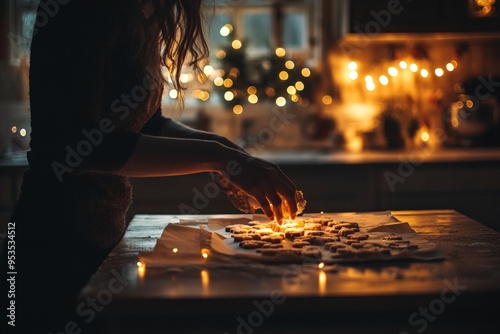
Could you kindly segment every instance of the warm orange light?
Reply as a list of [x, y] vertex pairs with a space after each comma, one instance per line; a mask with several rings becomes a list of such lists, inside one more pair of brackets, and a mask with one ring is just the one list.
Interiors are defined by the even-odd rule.
[[224, 87], [229, 88], [231, 88], [233, 85], [233, 80], [228, 78], [224, 80]]
[[233, 49], [237, 50], [241, 48], [242, 46], [242, 42], [239, 40], [234, 40], [232, 43], [232, 45]]
[[219, 87], [223, 85], [224, 83], [224, 79], [222, 77], [218, 77], [214, 79], [214, 84]]
[[311, 70], [307, 68], [303, 68], [305, 69], [302, 69], [301, 74], [305, 77], [310, 77], [311, 75]]
[[428, 77], [429, 73], [428, 70], [424, 69], [423, 68], [420, 72], [420, 75], [424, 78]]
[[295, 88], [299, 91], [303, 91], [305, 88], [305, 86], [303, 82], [299, 81], [297, 83], [296, 81]]
[[205, 259], [207, 259], [208, 258], [210, 254], [210, 250], [204, 248], [204, 249], [201, 250], [201, 256]]
[[295, 86], [289, 86], [287, 89], [287, 93], [291, 95], [293, 95], [297, 93], [297, 88], [296, 90]]
[[284, 107], [286, 104], [286, 99], [283, 97], [278, 97], [276, 100], [276, 105], [280, 107]]
[[403, 69], [407, 69], [408, 65], [406, 61], [400, 61], [399, 64], [400, 68]]
[[286, 50], [283, 48], [278, 48], [275, 50], [275, 54], [279, 57], [281, 58], [285, 56], [286, 54]]
[[289, 76], [288, 72], [284, 71], [281, 71], [279, 74], [279, 78], [283, 81], [288, 80]]
[[289, 60], [285, 63], [285, 67], [290, 70], [295, 68], [295, 63], [293, 61]]
[[254, 104], [256, 104], [259, 100], [257, 95], [251, 94], [253, 95], [249, 95], [248, 98], [249, 103]]
[[233, 100], [235, 96], [233, 92], [229, 91], [227, 91], [224, 95], [224, 99], [227, 101], [231, 101]]
[[389, 81], [388, 77], [384, 75], [381, 75], [379, 78], [379, 82], [383, 85], [385, 86], [388, 85]]
[[325, 95], [324, 97], [323, 95], [322, 101], [324, 105], [331, 105], [333, 102], [333, 100], [331, 96], [327, 95]]
[[324, 262], [320, 262], [318, 265], [319, 270], [320, 269], [323, 269], [325, 265], [325, 263]]
[[436, 68], [435, 71], [435, 75], [438, 77], [442, 77], [444, 74], [444, 70], [441, 68]]
[[351, 71], [349, 74], [349, 79], [354, 80], [356, 80], [357, 79], [359, 75], [357, 74], [359, 73], [355, 71]]
[[225, 37], [229, 35], [233, 30], [233, 26], [230, 24], [225, 24], [220, 30], [220, 34]]
[[366, 85], [366, 89], [369, 91], [374, 91], [376, 87], [374, 83], [375, 82], [367, 82]]
[[172, 252], [173, 250], [173, 253], [177, 253], [179, 251], [178, 248], [173, 248]]
[[397, 68], [393, 67], [390, 67], [388, 70], [389, 75], [394, 77], [398, 75], [398, 71]]
[[269, 97], [273, 97], [277, 94], [276, 93], [275, 89], [271, 87], [267, 87], [265, 90], [266, 95]]
[[248, 86], [247, 92], [250, 94], [256, 94], [257, 92], [257, 88], [254, 86], [250, 86], [249, 88]]
[[421, 137], [422, 141], [426, 142], [429, 141], [430, 137], [429, 133], [425, 131], [421, 133]]
[[226, 56], [227, 55], [225, 51], [224, 50], [220, 50], [216, 53], [216, 57], [219, 59], [224, 59]]
[[242, 114], [244, 109], [243, 108], [241, 105], [235, 105], [233, 108], [233, 113], [237, 115], [238, 115]]
[[11, 129], [12, 133], [16, 133], [17, 131], [17, 127], [15, 126], [14, 125]]
[[350, 71], [354, 71], [357, 70], [358, 66], [356, 62], [352, 61], [348, 63], [348, 66], [347, 66]]
[[410, 71], [411, 71], [415, 73], [418, 71], [418, 65], [414, 63], [413, 62], [410, 66]]

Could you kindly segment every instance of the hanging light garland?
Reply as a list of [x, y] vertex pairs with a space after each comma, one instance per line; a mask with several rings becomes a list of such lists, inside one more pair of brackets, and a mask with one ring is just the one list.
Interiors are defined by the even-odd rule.
[[[365, 87], [367, 91], [374, 91], [377, 87], [377, 85], [388, 86], [391, 82], [391, 78], [394, 78], [401, 74], [405, 71], [409, 71], [424, 78], [434, 75], [436, 77], [443, 77], [448, 72], [453, 72], [458, 66], [458, 62], [455, 60], [451, 60], [442, 67], [436, 67], [431, 73], [431, 70], [425, 67], [420, 68], [415, 62], [408, 63], [407, 61], [402, 60], [395, 66], [393, 65], [388, 67], [381, 75], [377, 76], [370, 74], [364, 75]], [[348, 77], [351, 81], [355, 81], [360, 78], [359, 67], [358, 63], [355, 61], [348, 61], [347, 68], [349, 72]], [[378, 80], [373, 79], [378, 77]]]

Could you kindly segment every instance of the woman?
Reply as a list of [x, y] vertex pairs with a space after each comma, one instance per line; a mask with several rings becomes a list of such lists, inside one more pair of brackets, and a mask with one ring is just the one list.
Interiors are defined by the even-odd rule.
[[[296, 214], [295, 186], [275, 165], [252, 157], [225, 138], [211, 133], [192, 130], [161, 116], [160, 105], [164, 80], [160, 67], [165, 66], [173, 76], [173, 87], [181, 91], [180, 68], [186, 63], [199, 72], [198, 63], [207, 57], [208, 52], [202, 29], [201, 0], [76, 0], [61, 2], [41, 0], [31, 46], [30, 83], [30, 97], [32, 124], [31, 150], [28, 154], [29, 170], [25, 173], [22, 191], [12, 216], [16, 229], [16, 328], [30, 328], [26, 332], [66, 332], [65, 326], [80, 321], [75, 312], [75, 301], [79, 291], [109, 251], [121, 238], [125, 229], [125, 214], [131, 202], [131, 188], [126, 177], [163, 176], [215, 171], [228, 177], [231, 187], [236, 187], [255, 198], [268, 218], [282, 222], [282, 202], [286, 203], [291, 216]], [[3, 260], [6, 269], [5, 250]]]

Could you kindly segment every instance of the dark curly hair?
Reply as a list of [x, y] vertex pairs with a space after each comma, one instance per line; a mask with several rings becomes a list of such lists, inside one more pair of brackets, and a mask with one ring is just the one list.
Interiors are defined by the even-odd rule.
[[181, 69], [185, 64], [191, 67], [198, 75], [202, 75], [203, 72], [200, 66], [200, 61], [208, 58], [209, 51], [207, 43], [204, 35], [203, 0], [141, 0], [140, 5], [147, 17], [148, 23], [155, 33], [145, 38], [147, 51], [145, 55], [147, 59], [145, 59], [146, 65], [156, 68], [158, 65], [158, 61], [169, 71], [172, 81], [171, 85], [181, 93], [184, 88], [180, 81]]

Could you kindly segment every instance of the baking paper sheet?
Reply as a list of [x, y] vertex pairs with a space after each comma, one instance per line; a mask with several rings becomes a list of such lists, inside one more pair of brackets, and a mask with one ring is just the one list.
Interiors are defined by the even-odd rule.
[[[221, 263], [232, 262], [236, 259], [272, 263], [299, 262], [304, 261], [303, 257], [290, 255], [276, 256], [263, 256], [254, 250], [246, 250], [239, 247], [239, 243], [235, 243], [230, 233], [225, 231], [226, 225], [246, 223], [251, 220], [267, 221], [265, 217], [260, 215], [255, 215], [250, 218], [215, 217], [204, 221], [183, 219], [180, 224], [168, 224], [152, 253], [141, 253], [141, 259], [150, 267], [158, 267], [172, 265], [199, 265], [209, 262], [217, 261]], [[382, 261], [399, 259], [420, 260], [436, 260], [445, 258], [445, 252], [434, 244], [417, 234], [407, 222], [400, 222], [388, 211], [386, 212], [362, 213], [308, 214], [303, 217], [331, 217], [332, 219], [354, 221], [358, 223], [360, 228], [360, 233], [369, 234], [371, 240], [379, 240], [384, 236], [391, 233], [396, 233], [419, 248], [414, 251], [402, 251], [395, 255], [385, 256], [381, 254], [364, 259], [351, 258], [347, 259], [339, 258], [331, 258], [331, 253], [327, 250], [322, 249], [322, 260], [325, 264], [351, 262]], [[202, 257], [203, 253], [207, 254], [207, 258]]]

